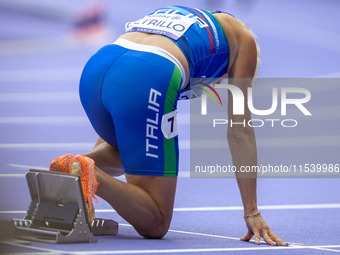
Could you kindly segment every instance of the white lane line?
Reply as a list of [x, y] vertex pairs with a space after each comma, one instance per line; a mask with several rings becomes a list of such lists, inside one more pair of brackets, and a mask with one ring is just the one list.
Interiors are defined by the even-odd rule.
[[0, 124], [56, 124], [58, 125], [60, 124], [85, 125], [83, 124], [89, 125], [90, 123], [87, 117], [85, 116], [56, 116], [54, 117], [0, 117]]
[[[240, 238], [238, 237], [232, 237], [217, 235], [208, 234], [195, 232], [185, 231], [173, 230], [169, 229], [168, 231], [170, 232], [181, 233], [185, 234], [196, 235], [210, 237], [220, 238], [236, 240], [240, 240]], [[303, 245], [297, 243], [287, 242], [291, 245], [298, 246]], [[132, 227], [132, 225], [128, 224], [118, 223], [122, 226]], [[260, 243], [265, 244], [267, 243], [264, 241], [260, 241]], [[249, 242], [255, 242], [254, 240], [250, 240]]]
[[[90, 126], [90, 122], [86, 116], [85, 115], [83, 116], [58, 116], [36, 117], [0, 117], [0, 124], [51, 124], [55, 125], [55, 124], [59, 125], [63, 124], [82, 125], [86, 125]], [[178, 123], [179, 125], [183, 125], [184, 124]]]
[[[340, 146], [340, 135], [335, 135], [333, 136], [319, 136], [297, 137], [283, 137], [275, 138], [277, 137], [267, 138], [257, 138], [256, 143], [258, 148], [282, 148], [305, 147], [312, 147], [335, 146]], [[183, 150], [188, 149], [224, 149], [222, 148], [228, 149], [227, 139], [211, 139], [209, 140], [185, 140], [179, 142], [179, 148]]]
[[42, 248], [31, 246], [27, 246], [19, 244], [1, 241], [0, 243], [31, 249], [41, 251], [53, 253], [72, 254], [137, 254], [144, 253], [142, 254], [151, 253], [155, 254], [160, 253], [176, 253], [181, 252], [185, 253], [202, 252], [218, 252], [225, 251], [223, 252], [238, 251], [246, 251], [269, 250], [282, 250], [311, 249], [320, 249], [332, 251], [337, 251], [326, 248], [339, 248], [340, 245], [331, 245], [309, 246], [290, 246], [286, 247], [280, 246], [267, 246], [263, 247], [259, 246], [250, 247], [242, 248], [207, 248], [185, 249], [170, 249], [148, 250], [118, 250], [112, 251], [114, 250], [104, 251], [86, 251], [72, 252], [60, 250], [55, 250]]
[[273, 205], [263, 206], [259, 206], [259, 209], [266, 210], [272, 210], [291, 209], [333, 209], [340, 208], [340, 203], [335, 203], [333, 204], [309, 204], [291, 205]]
[[47, 103], [61, 102], [66, 103], [75, 102], [80, 104], [79, 93], [74, 91], [69, 91], [71, 92], [43, 92], [21, 93], [1, 93], [0, 96], [0, 101], [1, 103], [6, 102], [11, 102], [9, 103], [18, 102], [34, 102], [32, 103], [41, 102], [49, 102]]
[[[89, 120], [85, 115], [83, 116], [65, 116], [27, 117], [28, 116], [20, 117], [0, 117], [0, 124], [68, 124], [89, 125]], [[291, 113], [289, 115], [289, 119], [294, 119], [298, 121], [306, 121], [329, 120], [335, 120], [340, 119], [340, 106], [329, 106], [325, 107], [312, 107], [307, 109], [314, 115], [310, 116], [304, 116], [299, 110], [291, 109]], [[178, 125], [190, 125], [190, 116], [194, 120], [192, 124], [199, 124], [199, 116], [194, 114], [186, 113], [180, 113], [176, 116], [178, 117], [177, 121]], [[74, 94], [75, 99], [70, 99], [68, 95], [59, 94], [55, 98], [54, 96], [52, 101], [61, 100], [64, 95], [66, 99], [76, 102], [78, 97], [79, 96]], [[22, 100], [20, 95], [17, 99], [12, 95], [8, 98], [1, 99], [1, 93], [0, 95], [0, 101], [3, 100]], [[279, 113], [270, 115], [270, 119], [280, 119], [281, 115]], [[36, 100], [25, 98], [23, 100], [38, 102]], [[40, 100], [45, 100], [44, 96], [39, 95], [42, 99]], [[205, 121], [200, 124], [206, 124]], [[195, 123], [195, 118], [197, 120]], [[270, 122], [267, 123], [271, 124]]]
[[71, 34], [69, 35], [64, 35], [52, 37], [40, 38], [35, 39], [35, 38], [20, 40], [8, 40], [0, 42], [0, 55], [9, 56], [14, 55], [31, 54], [35, 54], [50, 53], [54, 52], [70, 50], [82, 47], [83, 48], [91, 46], [86, 44], [82, 45], [78, 45], [76, 41], [72, 40]]
[[[148, 250], [123, 250], [111, 251], [113, 250], [107, 251], [87, 251], [75, 252], [59, 251], [50, 249], [46, 249], [37, 247], [33, 247], [27, 246], [32, 249], [54, 253], [79, 254], [123, 254], [156, 253], [176, 253], [181, 252], [186, 253], [199, 252], [230, 251], [248, 251], [263, 250], [286, 249], [315, 249], [331, 251], [338, 251], [329, 248], [339, 248], [340, 245], [330, 245], [308, 246], [295, 245], [291, 245], [287, 247], [277, 246], [258, 246], [242, 248], [198, 248], [192, 249], [170, 249]], [[185, 231], [169, 230], [169, 232], [181, 233], [186, 234], [197, 235], [211, 237], [223, 238], [226, 239], [239, 240], [239, 238], [224, 236], [207, 234]], [[26, 246], [7, 242], [0, 242], [2, 243], [26, 248]], [[123, 223], [119, 224], [122, 226], [133, 227], [129, 224], [121, 224]], [[261, 243], [265, 243], [262, 240]]]
[[[311, 246], [291, 245], [287, 247], [277, 246], [258, 246], [242, 248], [205, 248], [183, 249], [170, 249], [148, 250], [135, 250], [99, 251], [93, 251], [69, 252], [65, 251], [48, 249], [36, 247], [22, 245], [8, 242], [0, 242], [0, 243], [12, 245], [31, 249], [36, 250], [54, 253], [73, 254], [121, 254], [158, 253], [176, 253], [181, 252], [185, 253], [202, 252], [212, 252], [225, 251], [223, 252], [232, 251], [248, 251], [263, 250], [286, 249], [315, 249], [329, 251], [340, 252], [340, 251], [329, 248], [339, 248], [340, 245], [325, 245]], [[169, 232], [180, 233], [186, 234], [203, 236], [220, 238], [236, 240], [240, 240], [240, 238], [224, 236], [207, 234], [194, 232], [174, 230], [169, 230]], [[120, 223], [121, 226], [133, 227], [129, 224]], [[265, 243], [262, 240], [261, 243]]]
[[[38, 251], [48, 252], [50, 254], [65, 254], [65, 252], [61, 250], [56, 250], [41, 248], [33, 246], [18, 244], [19, 243], [15, 243], [4, 241], [0, 241], [0, 243], [8, 245], [16, 246], [28, 249], [32, 249]], [[28, 254], [30, 254], [29, 252]], [[35, 252], [34, 254], [36, 254]], [[38, 254], [40, 254], [39, 252]]]
[[[224, 236], [208, 234], [194, 232], [186, 231], [173, 230], [169, 229], [168, 231], [170, 232], [179, 233], [195, 235], [211, 237], [223, 238], [228, 239], [236, 240], [240, 240], [240, 238]], [[133, 226], [129, 224], [119, 223], [120, 226], [124, 226], [131, 227]]]
[[[294, 210], [317, 209], [339, 209], [340, 207], [340, 203], [332, 203], [330, 204], [307, 204], [285, 205], [266, 205], [258, 206], [259, 210]], [[236, 211], [243, 210], [243, 206], [228, 206], [224, 207], [196, 207], [178, 208], [174, 208], [174, 212], [192, 212], [215, 211]], [[108, 213], [115, 212], [115, 210], [113, 209], [96, 209], [96, 212], [103, 213]], [[0, 213], [13, 213], [13, 211], [0, 211]], [[26, 213], [26, 211], [15, 211], [15, 213]]]
[[25, 176], [25, 174], [0, 174], [0, 178], [24, 178]]
[[77, 149], [90, 150], [93, 148], [94, 144], [93, 142], [89, 143], [18, 143], [0, 144], [0, 149], [33, 149], [44, 150], [71, 149]]
[[[340, 203], [335, 203], [333, 204], [308, 204], [286, 205], [268, 205], [258, 206], [259, 210], [280, 210], [311, 209], [336, 209], [340, 208]], [[228, 206], [224, 207], [196, 207], [178, 208], [174, 208], [174, 212], [193, 212], [214, 211], [234, 211], [243, 210], [243, 206]], [[96, 212], [115, 212], [115, 210], [111, 209], [97, 209]]]
[[12, 252], [12, 253], [10, 252], [5, 254], [8, 255], [38, 255], [36, 254], [41, 255], [46, 255], [55, 254], [57, 253], [47, 252], [38, 252], [40, 253], [34, 252]]
[[0, 214], [16, 214], [27, 213], [27, 211], [0, 211]]
[[24, 165], [16, 164], [4, 163], [0, 163], [1, 166], [1, 164], [6, 166], [7, 167], [21, 168], [28, 169], [44, 170], [49, 170], [48, 168], [39, 166], [34, 166]]
[[[40, 253], [34, 252], [25, 252], [27, 253], [23, 252], [14, 252], [16, 253], [12, 252], [14, 253], [6, 253], [6, 255], [38, 255], [36, 254], [40, 255], [44, 255], [57, 254], [54, 252], [38, 252]], [[65, 254], [64, 252], [63, 254]]]
[[316, 247], [315, 249], [320, 250], [329, 251], [338, 252], [339, 254], [340, 250], [336, 250], [327, 248]]
[[150, 253], [154, 254], [167, 253], [181, 253], [179, 252], [185, 253], [208, 252], [223, 252], [242, 251], [246, 251], [269, 250], [286, 250], [309, 249], [316, 249], [332, 247], [336, 248], [340, 247], [340, 245], [336, 245], [314, 246], [290, 246], [286, 247], [280, 246], [266, 246], [266, 247], [254, 245], [254, 247], [238, 248], [211, 248], [177, 249], [169, 249], [147, 250], [120, 250], [98, 251], [87, 251], [71, 252], [67, 252], [67, 254], [145, 254]]
[[240, 240], [240, 238], [232, 237], [224, 236], [216, 235], [208, 234], [198, 233], [186, 231], [173, 230], [169, 230], [169, 232], [180, 233], [185, 234], [189, 234], [202, 236], [211, 237], [222, 238], [236, 240]]
[[0, 70], [0, 82], [31, 82], [33, 81], [38, 82], [55, 81], [59, 82], [60, 81], [79, 81], [82, 70], [82, 68], [76, 67], [77, 68], [73, 67], [69, 68], [63, 68], [35, 69], [13, 70]]
[[[305, 147], [312, 147], [335, 146], [340, 146], [340, 136], [337, 135], [333, 136], [320, 136], [298, 137], [291, 137], [269, 138], [257, 138], [257, 148], [282, 148]], [[93, 148], [94, 143], [4, 143], [0, 145], [0, 149], [36, 149], [40, 150], [42, 149], [46, 150], [65, 149], [79, 149], [88, 150]], [[226, 139], [212, 139], [210, 140], [194, 140], [192, 141], [188, 140], [184, 140], [179, 142], [179, 148], [183, 150], [192, 148], [193, 149], [209, 149], [228, 148]]]
[[[329, 209], [340, 208], [340, 203], [337, 203], [333, 204], [308, 204], [288, 205], [269, 205], [259, 206], [258, 208], [261, 210], [272, 210], [293, 209]], [[182, 212], [189, 211], [191, 212], [196, 211], [226, 211], [243, 210], [243, 206], [230, 206], [226, 207], [199, 207], [179, 208], [175, 208], [174, 211]]]
[[[25, 178], [25, 174], [0, 174], [0, 178]], [[186, 171], [182, 172], [179, 172], [178, 177], [181, 178], [190, 178], [190, 172]], [[43, 167], [37, 167], [31, 166], [33, 167], [24, 167], [28, 170], [29, 169], [41, 170], [45, 170], [47, 171], [50, 169]], [[124, 175], [115, 177], [114, 178], [124, 181], [126, 180]]]

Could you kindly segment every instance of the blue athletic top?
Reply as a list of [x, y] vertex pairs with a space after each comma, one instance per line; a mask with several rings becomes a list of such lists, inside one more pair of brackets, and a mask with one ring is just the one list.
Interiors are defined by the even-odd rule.
[[[226, 73], [229, 60], [229, 46], [228, 41], [223, 29], [217, 19], [209, 12], [204, 10], [178, 6], [167, 6], [156, 10], [143, 18], [135, 22], [130, 22], [126, 24], [126, 32], [141, 32], [158, 34], [166, 36], [174, 42], [183, 52], [189, 64], [190, 70], [190, 78], [218, 78]], [[189, 90], [189, 84], [185, 87]]]

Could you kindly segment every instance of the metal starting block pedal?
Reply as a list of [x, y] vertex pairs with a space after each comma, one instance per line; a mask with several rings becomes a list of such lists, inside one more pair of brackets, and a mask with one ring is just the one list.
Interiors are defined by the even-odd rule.
[[56, 172], [36, 170], [30, 170], [26, 175], [27, 182], [32, 200], [26, 215], [24, 219], [11, 219], [15, 227], [15, 238], [33, 241], [37, 241], [51, 243], [94, 243], [98, 241], [95, 235], [114, 235], [118, 233], [118, 223], [112, 220], [98, 219], [93, 219], [90, 225], [86, 216], [86, 206], [81, 188], [80, 176]]
[[96, 218], [91, 220], [91, 227], [94, 235], [96, 236], [103, 235], [114, 235], [118, 234], [118, 223], [112, 220], [102, 219]]

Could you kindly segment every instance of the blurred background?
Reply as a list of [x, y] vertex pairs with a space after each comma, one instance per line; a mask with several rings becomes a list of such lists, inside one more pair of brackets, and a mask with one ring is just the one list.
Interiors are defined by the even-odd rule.
[[[159, 7], [169, 5], [182, 5], [210, 10], [222, 10], [230, 13], [247, 24], [257, 37], [261, 50], [262, 63], [258, 77], [274, 78], [340, 77], [340, 19], [338, 13], [340, 2], [336, 0], [189, 0], [174, 1], [162, 0], [129, 1], [101, 0], [60, 0], [56, 1], [36, 0], [0, 0], [0, 164], [2, 173], [13, 172], [9, 165], [22, 166], [21, 172], [29, 166], [47, 168], [51, 159], [67, 152], [83, 153], [91, 149], [97, 136], [90, 125], [80, 104], [78, 94], [78, 84], [82, 69], [87, 61], [101, 46], [114, 42], [117, 37], [124, 32], [125, 23], [139, 19]], [[311, 122], [305, 120], [298, 128], [289, 131], [257, 129], [257, 137], [274, 136], [302, 136], [306, 134], [321, 138], [326, 127], [330, 136], [327, 144], [329, 151], [323, 150], [325, 161], [330, 154], [335, 159], [340, 145], [340, 139], [337, 127], [339, 122], [338, 86], [326, 85], [316, 89], [318, 96], [313, 102], [314, 90], [308, 107], [316, 106], [319, 115], [313, 117], [315, 121], [311, 130]], [[179, 127], [182, 141], [187, 141], [189, 134], [187, 123], [188, 102], [180, 102], [178, 108], [185, 114], [179, 117]], [[270, 98], [270, 89], [258, 88], [257, 101], [262, 102], [264, 97]], [[259, 156], [266, 160], [271, 153], [282, 155], [267, 148], [263, 151], [259, 150]], [[188, 163], [182, 156], [181, 167], [187, 170]], [[183, 155], [188, 155], [188, 146], [182, 144]], [[320, 148], [324, 143], [315, 147], [313, 153], [320, 153]], [[40, 160], [36, 159], [37, 152]]]
[[[0, 0], [0, 69], [19, 69], [26, 66], [20, 66], [13, 59], [19, 56], [25, 59], [30, 59], [30, 54], [40, 54], [40, 64], [31, 59], [30, 68], [51, 66], [49, 62], [62, 61], [64, 66], [72, 65], [81, 68], [84, 64], [85, 60], [103, 44], [113, 42], [124, 30], [125, 23], [140, 18], [158, 7], [173, 4], [213, 10], [222, 10], [230, 13], [248, 24], [257, 36], [262, 50], [263, 63], [261, 69], [261, 77], [309, 77], [329, 75], [333, 76], [339, 72], [340, 34], [338, 11], [340, 3], [336, 0], [278, 0], [274, 1], [260, 0], [185, 0], [178, 1], [158, 0], [147, 0], [143, 1], [133, 0], [126, 1], [106, 0], [97, 1], [89, 0], [58, 1], [30, 0]], [[54, 61], [50, 60], [56, 55], [63, 54], [75, 49], [82, 50], [82, 57], [73, 58], [76, 62], [70, 62], [57, 57]]]

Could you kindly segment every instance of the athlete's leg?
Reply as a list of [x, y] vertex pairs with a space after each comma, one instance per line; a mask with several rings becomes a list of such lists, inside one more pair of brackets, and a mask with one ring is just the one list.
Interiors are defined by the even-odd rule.
[[110, 145], [101, 138], [99, 137], [93, 149], [89, 152], [83, 155], [91, 158], [95, 161], [95, 165], [110, 176], [119, 176], [124, 174], [124, 171], [120, 156], [119, 149]]
[[[141, 59], [138, 52], [133, 52], [111, 65], [105, 71], [97, 65], [102, 58], [110, 56], [110, 52], [105, 52], [97, 61], [93, 60], [89, 67], [89, 75], [83, 75], [82, 79], [84, 83], [81, 92], [82, 103], [94, 128], [103, 139], [98, 140], [94, 149], [86, 155], [94, 158], [96, 162], [95, 173], [96, 179], [99, 184], [96, 194], [110, 203], [113, 208], [143, 236], [153, 238], [161, 238], [167, 231], [171, 221], [177, 180], [178, 160], [178, 152], [177, 137], [165, 138], [162, 133], [161, 124], [163, 115], [174, 111], [181, 79], [178, 69], [169, 61], [154, 55], [141, 53]], [[108, 176], [106, 167], [111, 168], [119, 162], [120, 156], [118, 151], [115, 147], [119, 148], [126, 175], [127, 184]], [[104, 82], [97, 85], [93, 85], [97, 81]], [[162, 64], [157, 63], [161, 58]], [[102, 167], [104, 171], [100, 170], [98, 166]], [[152, 67], [145, 68], [148, 64]], [[164, 67], [159, 71], [159, 66]]]
[[117, 212], [117, 213], [132, 225], [140, 235], [150, 238], [160, 238], [167, 233], [172, 217], [177, 179], [177, 177], [144, 176], [128, 175], [126, 174], [127, 183], [112, 178], [98, 168], [96, 168], [95, 171], [96, 179], [99, 183], [98, 189], [96, 194], [108, 202]]
[[118, 149], [111, 146], [99, 137], [93, 150], [85, 155], [94, 159], [96, 163], [95, 172], [96, 179], [99, 184], [96, 195], [107, 201], [118, 213], [122, 217], [132, 225], [140, 235], [151, 238], [159, 238], [165, 235], [169, 227], [172, 217], [173, 207], [176, 187], [177, 177], [138, 176], [125, 174], [127, 183], [119, 181], [110, 176], [124, 172], [121, 161]]
[[101, 144], [102, 143], [103, 143], [106, 141], [100, 137], [99, 136], [94, 146], [94, 148]]

